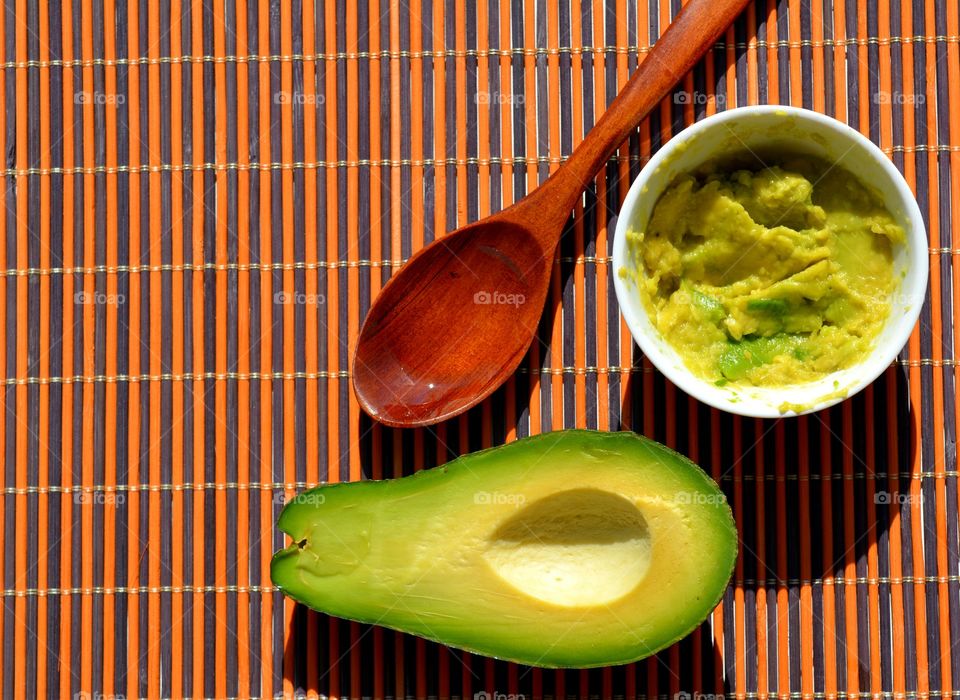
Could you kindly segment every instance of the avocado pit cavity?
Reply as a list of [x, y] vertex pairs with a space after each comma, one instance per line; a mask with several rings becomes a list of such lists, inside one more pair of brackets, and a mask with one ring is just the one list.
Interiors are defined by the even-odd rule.
[[548, 496], [528, 505], [498, 527], [491, 537], [484, 557], [499, 577], [519, 591], [535, 599], [557, 606], [574, 607], [605, 605], [620, 599], [636, 587], [647, 573], [651, 556], [650, 532], [643, 514], [632, 502], [615, 493], [592, 489], [575, 489]]

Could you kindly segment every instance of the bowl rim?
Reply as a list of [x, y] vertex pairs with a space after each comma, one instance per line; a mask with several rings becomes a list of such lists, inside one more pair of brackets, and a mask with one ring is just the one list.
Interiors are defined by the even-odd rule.
[[[759, 418], [777, 418], [809, 414], [829, 407], [855, 395], [879, 377], [892, 364], [909, 340], [925, 303], [929, 276], [928, 241], [925, 223], [914, 193], [899, 170], [881, 149], [863, 134], [842, 121], [805, 108], [780, 105], [754, 105], [734, 108], [706, 116], [673, 136], [649, 160], [632, 183], [619, 211], [614, 233], [612, 262], [615, 292], [620, 310], [632, 337], [643, 353], [666, 378], [689, 395], [708, 405], [733, 414]], [[842, 394], [827, 395], [820, 400], [802, 406], [802, 410], [783, 410], [759, 401], [733, 402], [710, 391], [713, 387], [686, 368], [682, 362], [671, 363], [660, 345], [668, 344], [646, 332], [639, 323], [638, 315], [648, 316], [638, 294], [630, 289], [618, 272], [628, 263], [626, 235], [642, 196], [661, 196], [662, 191], [651, 194], [643, 191], [653, 174], [681, 146], [705, 131], [731, 120], [760, 114], [765, 115], [783, 115], [830, 129], [867, 151], [899, 192], [904, 204], [903, 219], [911, 224], [905, 242], [909, 269], [916, 268], [913, 284], [900, 290], [910, 298], [919, 300], [892, 322], [896, 324], [888, 342], [876, 344], [864, 359], [846, 370], [861, 369], [860, 378], [848, 384]], [[812, 382], [783, 386], [785, 403], [790, 400], [789, 389], [809, 386]]]

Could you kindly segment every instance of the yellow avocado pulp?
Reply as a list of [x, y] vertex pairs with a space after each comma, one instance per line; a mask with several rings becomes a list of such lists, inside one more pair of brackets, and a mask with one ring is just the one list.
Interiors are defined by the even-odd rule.
[[893, 271], [893, 246], [904, 242], [905, 233], [877, 196], [845, 169], [811, 158], [798, 157], [758, 170], [711, 170], [704, 175], [684, 175], [675, 180], [656, 203], [646, 231], [628, 233], [628, 245], [637, 264], [637, 285], [652, 322], [696, 375], [720, 384], [779, 386], [810, 382], [857, 363], [867, 355], [890, 313], [890, 298], [898, 284]]
[[270, 575], [284, 594], [325, 613], [414, 633], [451, 646], [532, 665], [554, 667], [602, 666], [641, 659], [685, 636], [710, 614], [726, 589], [737, 554], [737, 535], [731, 511], [717, 485], [693, 463], [664, 446], [633, 434], [570, 430], [536, 436], [461, 457], [450, 464], [398, 479], [327, 485], [301, 495], [285, 507], [277, 524], [293, 541], [274, 556]]
[[646, 520], [635, 504], [620, 495], [598, 490], [577, 489], [561, 492], [544, 498], [522, 509], [499, 527], [488, 544], [484, 556], [496, 574], [518, 591], [543, 602], [566, 607], [609, 605], [626, 595], [638, 585], [647, 572], [651, 558], [651, 542]]

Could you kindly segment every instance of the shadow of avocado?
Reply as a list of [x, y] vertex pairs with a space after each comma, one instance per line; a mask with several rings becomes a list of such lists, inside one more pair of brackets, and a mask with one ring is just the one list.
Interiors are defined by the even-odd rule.
[[[786, 687], [778, 681], [784, 653], [792, 691], [798, 691], [801, 672], [823, 680], [826, 652], [834, 659], [838, 688], [870, 687], [869, 651], [855, 660], [859, 678], [847, 679], [846, 670], [855, 646], [869, 650], [870, 634], [878, 635], [881, 648], [889, 648], [893, 618], [890, 606], [890, 523], [899, 516], [898, 532], [905, 555], [911, 545], [912, 472], [921, 447], [914, 423], [906, 369], [893, 366], [862, 392], [826, 410], [800, 418], [762, 419], [744, 418], [713, 409], [688, 396], [655, 371], [638, 371], [629, 376], [625, 402], [629, 407], [620, 428], [641, 432], [653, 426], [648, 436], [669, 444], [668, 423], [674, 425], [672, 447], [693, 459], [718, 481], [734, 511], [740, 534], [740, 551], [734, 575], [716, 614], [691, 635], [658, 655], [657, 664], [670, 670], [651, 691], [690, 700], [697, 694], [776, 693]], [[868, 608], [868, 549], [876, 547], [880, 599], [879, 630], [870, 631], [862, 618]], [[913, 586], [903, 586], [903, 608], [912, 619], [914, 600]], [[911, 619], [904, 630], [906, 653], [914, 653]], [[853, 608], [859, 616], [857, 630], [847, 630], [847, 610]], [[924, 498], [933, 497], [932, 482], [924, 480]], [[653, 405], [653, 416], [645, 414], [644, 406]]]
[[[532, 700], [536, 698], [568, 698], [661, 697], [677, 684], [677, 672], [681, 679], [694, 678], [696, 673], [722, 668], [709, 632], [700, 627], [682, 642], [640, 662], [604, 668], [578, 669], [545, 669], [511, 663], [469, 653], [381, 627], [332, 618], [296, 605], [286, 636], [283, 658], [275, 658], [274, 696], [300, 697], [317, 692], [321, 697], [364, 698], [463, 698], [467, 700]], [[683, 681], [678, 687], [693, 687]]]

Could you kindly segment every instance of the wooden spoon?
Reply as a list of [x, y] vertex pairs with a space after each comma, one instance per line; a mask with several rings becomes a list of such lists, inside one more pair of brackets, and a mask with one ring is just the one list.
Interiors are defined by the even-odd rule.
[[508, 209], [443, 236], [413, 255], [379, 294], [360, 331], [353, 366], [353, 383], [360, 404], [374, 418], [389, 426], [407, 427], [429, 425], [457, 415], [484, 399], [514, 372], [529, 347], [541, 317], [557, 247], [566, 220], [591, 179], [639, 122], [693, 66], [746, 5], [747, 0], [691, 0], [681, 11], [592, 130], [561, 167], [538, 188]]

